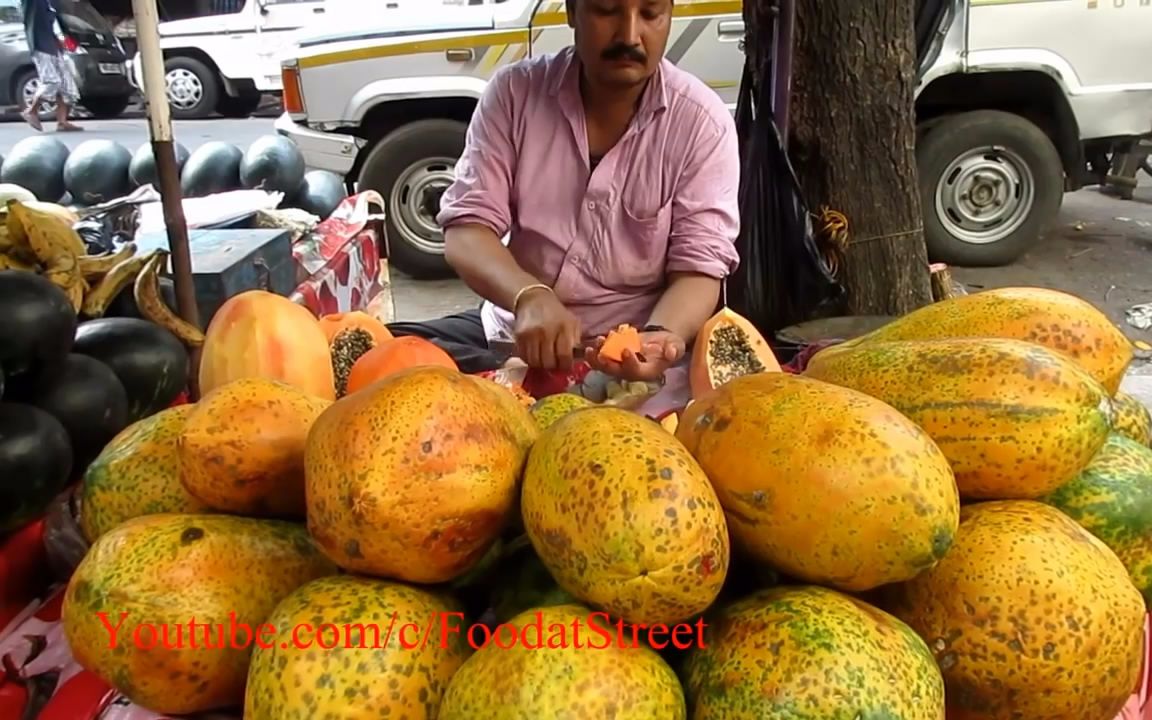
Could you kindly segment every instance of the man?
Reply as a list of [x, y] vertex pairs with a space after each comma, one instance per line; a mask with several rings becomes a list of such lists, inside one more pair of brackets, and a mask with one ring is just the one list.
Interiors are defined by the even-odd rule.
[[[487, 341], [501, 337], [515, 340], [516, 355], [534, 368], [567, 369], [572, 365], [575, 348], [585, 348], [584, 358], [594, 369], [627, 380], [664, 382], [675, 365], [685, 386], [684, 360], [697, 331], [718, 307], [722, 281], [737, 266], [739, 155], [734, 121], [716, 92], [663, 58], [672, 22], [673, 0], [567, 0], [568, 23], [575, 31], [575, 45], [556, 54], [526, 59], [495, 74], [473, 115], [454, 182], [444, 195], [438, 221], [444, 229], [446, 258], [469, 287], [486, 300], [481, 309], [430, 322], [396, 324], [393, 334], [415, 334], [434, 340], [454, 354], [464, 371], [476, 372], [499, 362], [484, 352]], [[643, 329], [643, 354], [627, 354], [621, 364], [600, 359], [595, 350], [599, 339], [623, 322]]]
[[74, 132], [83, 129], [69, 121], [70, 112], [80, 98], [73, 70], [55, 31], [56, 11], [49, 0], [23, 0], [24, 22], [28, 46], [38, 75], [39, 86], [29, 106], [23, 110], [22, 116], [37, 132], [43, 129], [37, 112], [45, 99], [56, 99], [57, 132]]

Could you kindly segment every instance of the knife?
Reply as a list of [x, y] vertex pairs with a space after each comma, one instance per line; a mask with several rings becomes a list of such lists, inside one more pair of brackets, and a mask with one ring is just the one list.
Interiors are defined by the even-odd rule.
[[[514, 356], [518, 350], [515, 341], [504, 339], [492, 339], [488, 341], [489, 349], [494, 353], [506, 359]], [[584, 346], [573, 347], [573, 358], [582, 360], [584, 357]]]

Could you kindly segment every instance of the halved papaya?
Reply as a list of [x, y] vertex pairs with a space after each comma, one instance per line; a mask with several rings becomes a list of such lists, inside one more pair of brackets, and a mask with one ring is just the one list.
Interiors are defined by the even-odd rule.
[[628, 350], [637, 354], [642, 352], [642, 345], [638, 330], [630, 325], [624, 324], [609, 332], [602, 347], [600, 348], [599, 355], [603, 358], [622, 363], [624, 350]]
[[330, 345], [342, 331], [349, 329], [358, 329], [366, 331], [377, 345], [393, 338], [392, 334], [383, 323], [368, 313], [361, 311], [352, 311], [344, 313], [336, 313], [325, 315], [319, 318], [319, 324], [324, 331]]
[[699, 398], [705, 393], [728, 382], [737, 377], [765, 372], [783, 372], [781, 367], [770, 346], [758, 330], [745, 318], [729, 308], [723, 308], [708, 320], [701, 329], [694, 344], [689, 377], [692, 398]]

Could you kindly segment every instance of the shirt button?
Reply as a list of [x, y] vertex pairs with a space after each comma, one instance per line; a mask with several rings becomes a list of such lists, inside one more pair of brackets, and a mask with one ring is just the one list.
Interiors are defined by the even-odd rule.
[[589, 202], [588, 204], [588, 208], [591, 210], [594, 210], [596, 206], [597, 205], [593, 202]]

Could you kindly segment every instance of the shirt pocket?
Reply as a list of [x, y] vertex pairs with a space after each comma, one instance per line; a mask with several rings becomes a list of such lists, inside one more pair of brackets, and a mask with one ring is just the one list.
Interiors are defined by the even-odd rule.
[[626, 194], [614, 210], [612, 220], [598, 247], [604, 281], [607, 286], [624, 290], [649, 290], [661, 284], [664, 276], [672, 214], [672, 202], [658, 197], [658, 189]]

